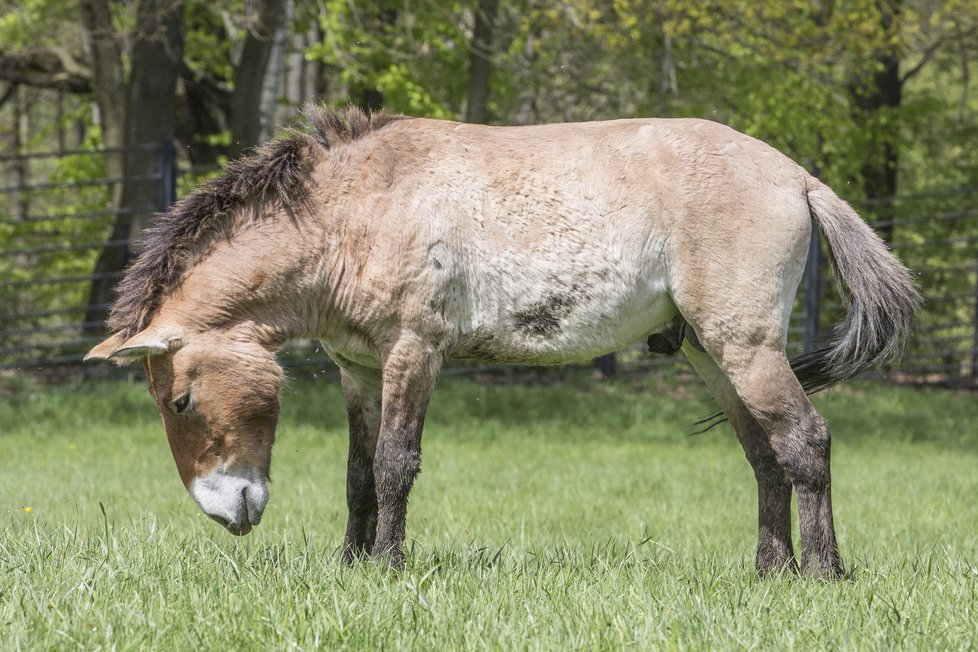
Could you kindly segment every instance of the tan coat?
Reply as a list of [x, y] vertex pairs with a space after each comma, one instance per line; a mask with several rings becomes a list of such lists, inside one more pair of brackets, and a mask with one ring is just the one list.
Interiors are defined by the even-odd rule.
[[[272, 143], [175, 207], [125, 281], [112, 321], [119, 333], [91, 351], [90, 357], [145, 357], [181, 475], [203, 508], [234, 531], [245, 532], [260, 518], [277, 411], [279, 369], [271, 353], [292, 337], [318, 337], [342, 369], [351, 426], [349, 555], [369, 553], [401, 563], [406, 499], [420, 462], [420, 435], [429, 394], [445, 357], [534, 364], [584, 361], [680, 324], [689, 336], [684, 348], [737, 431], [758, 476], [763, 516], [757, 566], [764, 571], [794, 565], [786, 508], [793, 488], [799, 492], [803, 545], [802, 566], [822, 575], [842, 572], [830, 517], [827, 430], [804, 391], [831, 385], [894, 353], [907, 333], [917, 298], [908, 274], [854, 211], [794, 162], [762, 142], [710, 121], [642, 119], [511, 128], [478, 126], [423, 119], [370, 118], [315, 109], [309, 113], [313, 136], [293, 134]], [[813, 222], [821, 228], [835, 257], [843, 286], [854, 299], [848, 321], [825, 347], [791, 363], [783, 355], [788, 318], [805, 263]]]

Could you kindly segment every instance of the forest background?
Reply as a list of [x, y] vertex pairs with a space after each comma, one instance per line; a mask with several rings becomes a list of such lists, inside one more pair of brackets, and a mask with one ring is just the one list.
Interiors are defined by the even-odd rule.
[[[973, 265], [977, 223], [951, 219], [901, 223], [892, 197], [978, 186], [978, 103], [971, 78], [978, 46], [978, 0], [704, 0], [372, 0], [131, 0], [0, 0], [0, 129], [6, 190], [0, 197], [0, 312], [16, 317], [78, 304], [88, 306], [81, 327], [90, 337], [99, 334], [112, 287], [133, 251], [128, 245], [159, 207], [160, 143], [172, 143], [180, 175], [179, 193], [294, 120], [302, 104], [313, 101], [491, 124], [521, 124], [642, 116], [694, 116], [717, 120], [771, 143], [855, 202], [891, 244], [939, 242], [921, 253], [921, 264], [947, 259], [954, 244], [964, 243], [961, 266]], [[38, 278], [85, 279], [68, 288], [60, 283], [35, 284]], [[40, 151], [60, 154], [38, 161], [22, 155]], [[974, 197], [970, 197], [962, 217], [974, 217]], [[958, 318], [969, 321], [968, 308], [954, 307]], [[959, 292], [949, 281], [934, 292]], [[967, 294], [974, 283], [970, 276], [959, 291]]]

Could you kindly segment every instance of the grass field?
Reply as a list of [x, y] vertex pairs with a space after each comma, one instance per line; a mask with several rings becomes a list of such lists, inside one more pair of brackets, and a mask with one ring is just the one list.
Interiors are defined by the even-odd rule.
[[693, 420], [712, 411], [694, 380], [678, 385], [672, 377], [599, 383], [571, 374], [558, 385], [489, 384], [443, 378], [429, 412], [423, 470], [411, 499], [407, 571], [395, 574], [372, 564], [346, 568], [338, 556], [345, 520], [344, 480], [346, 441], [341, 393], [335, 381], [295, 381], [287, 391], [272, 471], [272, 494], [263, 524], [247, 537], [236, 539], [199, 513], [179, 482], [156, 412], [144, 387], [110, 382], [42, 389], [8, 381], [0, 397], [0, 649], [417, 649], [975, 649], [978, 645], [978, 395], [859, 384], [836, 390], [817, 400], [833, 431], [835, 509], [840, 542], [850, 573], [846, 581], [826, 583], [789, 577], [757, 579], [753, 572], [756, 508], [754, 478], [728, 426], [690, 437]]

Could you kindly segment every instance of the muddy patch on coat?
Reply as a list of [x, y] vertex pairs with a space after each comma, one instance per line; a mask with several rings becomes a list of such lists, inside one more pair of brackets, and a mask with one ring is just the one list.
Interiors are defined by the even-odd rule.
[[515, 327], [524, 334], [543, 337], [555, 335], [560, 329], [561, 321], [570, 314], [573, 309], [578, 303], [578, 297], [571, 293], [557, 293], [549, 296], [525, 310], [515, 313], [514, 317]]

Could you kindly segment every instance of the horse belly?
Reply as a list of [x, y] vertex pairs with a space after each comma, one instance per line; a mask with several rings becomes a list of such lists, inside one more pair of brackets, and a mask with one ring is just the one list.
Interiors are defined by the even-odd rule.
[[649, 268], [630, 280], [608, 269], [596, 268], [560, 283], [549, 277], [545, 283], [533, 283], [532, 269], [516, 267], [521, 276], [496, 285], [497, 291], [482, 294], [472, 313], [471, 325], [461, 332], [457, 345], [450, 353], [453, 357], [503, 363], [532, 364], [555, 364], [586, 361], [598, 356], [621, 349], [642, 339], [660, 328], [677, 313], [669, 294], [664, 275]]

